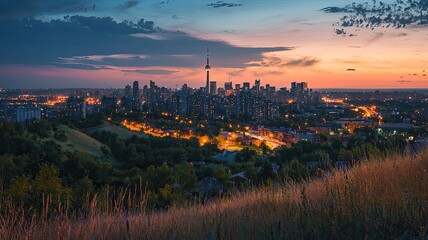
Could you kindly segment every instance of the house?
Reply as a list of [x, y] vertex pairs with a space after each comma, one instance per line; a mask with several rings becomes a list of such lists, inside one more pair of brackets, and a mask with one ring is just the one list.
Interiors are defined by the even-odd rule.
[[241, 189], [242, 184], [248, 182], [249, 182], [249, 180], [246, 176], [244, 172], [241, 172], [234, 174], [228, 178], [234, 182], [235, 186], [239, 189]]

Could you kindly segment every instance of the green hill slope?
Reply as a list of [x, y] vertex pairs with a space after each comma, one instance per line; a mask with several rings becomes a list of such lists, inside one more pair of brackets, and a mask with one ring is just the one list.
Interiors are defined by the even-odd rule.
[[[61, 146], [63, 150], [67, 150], [72, 152], [77, 151], [91, 154], [97, 157], [101, 160], [112, 162], [116, 161], [110, 153], [109, 147], [88, 135], [84, 133], [74, 129], [68, 127], [64, 125], [59, 125], [58, 128], [59, 131], [64, 131], [67, 138], [66, 142], [62, 142], [55, 140], [54, 141]], [[107, 154], [103, 153], [102, 148], [103, 147], [108, 150]]]
[[139, 137], [146, 137], [148, 136], [142, 133], [130, 131], [130, 130], [124, 127], [113, 124], [112, 123], [104, 122], [104, 124], [103, 125], [88, 129], [89, 132], [92, 133], [99, 131], [105, 131], [114, 133], [118, 135], [118, 137], [126, 140], [130, 138], [134, 135], [136, 135]]

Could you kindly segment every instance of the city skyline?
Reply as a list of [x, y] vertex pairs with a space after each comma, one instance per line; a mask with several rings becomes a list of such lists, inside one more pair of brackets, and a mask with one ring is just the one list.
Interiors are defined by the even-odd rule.
[[[185, 1], [88, 1], [84, 0], [34, 4], [31, 0], [19, 5], [1, 3], [0, 28], [3, 37], [0, 41], [0, 88], [119, 88], [130, 82], [139, 81], [144, 85], [152, 80], [163, 86], [174, 88], [185, 83], [194, 88], [206, 86], [205, 62], [206, 48], [210, 48], [210, 80], [221, 86], [226, 82], [252, 82], [256, 79], [277, 86], [289, 86], [291, 82], [309, 82], [314, 89], [333, 88], [360, 89], [405, 89], [428, 88], [428, 79], [426, 75], [428, 63], [423, 54], [427, 49], [428, 32], [423, 19], [427, 16], [426, 6], [415, 5], [421, 11], [421, 17], [408, 17], [408, 12], [403, 12], [387, 7], [398, 3], [394, 0], [384, 1], [382, 7], [377, 3], [351, 5], [350, 1], [312, 1], [299, 2], [274, 0], [262, 3], [254, 1]], [[396, 23], [387, 18], [375, 15], [377, 23], [357, 15], [363, 11], [369, 17], [374, 8], [387, 15], [398, 16]]]

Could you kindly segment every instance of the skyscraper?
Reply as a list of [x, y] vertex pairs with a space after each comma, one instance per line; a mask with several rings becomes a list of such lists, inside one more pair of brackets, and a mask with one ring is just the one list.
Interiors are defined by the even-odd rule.
[[131, 86], [130, 85], [126, 85], [125, 90], [125, 97], [131, 98], [132, 93]]
[[205, 67], [206, 73], [206, 84], [205, 93], [208, 94], [210, 93], [209, 88], [210, 70], [211, 68], [209, 64], [209, 51], [207, 48], [207, 63]]
[[139, 98], [139, 83], [138, 81], [134, 81], [133, 86], [133, 96], [135, 99]]
[[255, 81], [254, 88], [257, 94], [259, 94], [260, 90], [260, 83], [261, 83], [260, 79], [256, 79]]
[[217, 94], [217, 82], [215, 81], [211, 81], [210, 84], [210, 94], [213, 95]]
[[250, 83], [248, 82], [244, 82], [243, 85], [243, 90], [245, 91], [249, 91], [250, 89]]
[[232, 82], [225, 82], [224, 84], [226, 92], [228, 90], [233, 90]]

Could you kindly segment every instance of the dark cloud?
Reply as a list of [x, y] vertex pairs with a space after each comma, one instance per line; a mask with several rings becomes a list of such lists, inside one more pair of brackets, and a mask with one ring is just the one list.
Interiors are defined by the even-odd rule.
[[401, 83], [409, 83], [412, 81], [404, 80], [399, 80], [396, 82]]
[[120, 11], [125, 11], [138, 5], [140, 1], [138, 0], [129, 0], [122, 4], [117, 7]]
[[320, 62], [320, 60], [318, 59], [307, 57], [299, 59], [291, 60], [281, 65], [284, 66], [298, 66], [307, 67], [312, 66]]
[[[359, 29], [366, 28], [372, 30], [379, 27], [386, 28], [392, 28], [399, 29], [411, 25], [428, 26], [428, 0], [395, 0], [391, 3], [386, 3], [374, 0], [370, 3], [367, 2], [363, 4], [352, 3], [343, 7], [328, 7], [321, 10], [327, 13], [346, 13], [335, 25], [342, 28], [348, 28], [353, 27]], [[342, 35], [343, 32], [335, 30], [337, 34]]]
[[225, 33], [231, 34], [235, 34], [238, 32], [235, 30], [224, 30]]
[[327, 13], [344, 13], [353, 12], [349, 10], [351, 9], [346, 8], [336, 7], [335, 7], [327, 7], [322, 9], [319, 11], [323, 11]]
[[96, 7], [93, 1], [89, 0], [0, 0], [0, 19], [5, 18], [14, 18], [33, 17], [45, 14], [74, 13], [95, 11]]
[[262, 60], [264, 61], [255, 62], [251, 62], [247, 65], [250, 67], [309, 67], [315, 65], [320, 62], [320, 60], [315, 58], [308, 57], [304, 57], [299, 59], [284, 59], [277, 57], [266, 57]]
[[167, 1], [162, 1], [158, 4], [165, 5], [163, 4], [168, 4], [172, 1], [169, 0], [165, 0]]
[[244, 4], [234, 3], [230, 3], [222, 1], [218, 1], [214, 3], [207, 4], [208, 7], [218, 8], [225, 7], [231, 8], [232, 7], [239, 7], [243, 5]]
[[115, 66], [147, 67], [154, 66], [195, 67], [203, 65], [205, 48], [210, 47], [213, 65], [217, 67], [244, 68], [247, 62], [254, 61], [261, 61], [265, 52], [283, 51], [293, 49], [285, 47], [263, 48], [237, 47], [224, 42], [197, 38], [185, 33], [165, 31], [156, 27], [153, 22], [142, 19], [135, 23], [131, 21], [118, 22], [109, 17], [66, 16], [62, 19], [51, 20], [47, 22], [35, 19], [13, 20], [0, 20], [0, 27], [1, 31], [0, 46], [1, 57], [0, 65], [18, 64], [23, 65], [50, 65], [62, 67], [90, 69], [102, 67]]
[[355, 71], [357, 70], [353, 68], [350, 68], [346, 69], [346, 71]]
[[346, 36], [347, 33], [346, 32], [343, 28], [341, 29], [335, 29], [335, 33], [338, 35]]
[[179, 71], [165, 70], [156, 69], [154, 70], [143, 70], [137, 69], [139, 70], [124, 70], [121, 72], [135, 73], [142, 74], [159, 75], [168, 75], [176, 73], [180, 72]]

